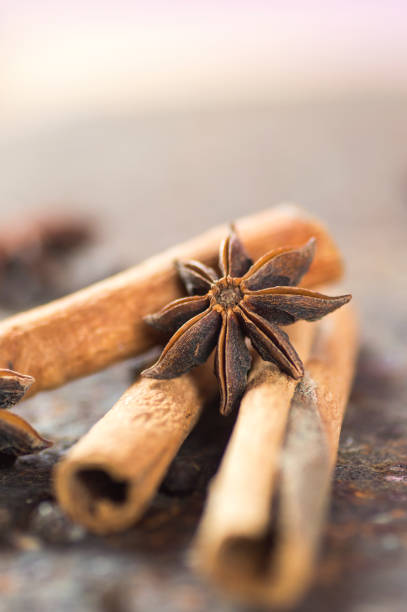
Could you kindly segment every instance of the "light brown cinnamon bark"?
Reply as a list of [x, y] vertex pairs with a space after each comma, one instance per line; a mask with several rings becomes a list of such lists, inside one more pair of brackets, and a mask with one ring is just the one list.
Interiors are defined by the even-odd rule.
[[[106, 533], [123, 530], [140, 518], [155, 493], [179, 447], [197, 422], [205, 400], [216, 392], [217, 386], [212, 364], [206, 364], [187, 375], [169, 380], [139, 379], [119, 400], [116, 404], [72, 449], [64, 460], [57, 466], [55, 474], [55, 487], [59, 503], [72, 518], [92, 531]], [[300, 322], [290, 328], [290, 337], [303, 359], [307, 357], [315, 324]], [[281, 374], [276, 366], [268, 363], [283, 397], [288, 393], [291, 398], [295, 388], [295, 381]], [[284, 416], [276, 416], [280, 421], [280, 436], [284, 432], [283, 422], [287, 414], [287, 409]], [[285, 408], [282, 400], [280, 408]]]
[[[219, 576], [225, 574], [225, 580], [229, 576], [234, 580], [235, 565], [243, 562], [237, 550], [235, 555], [230, 552], [236, 543], [248, 538], [254, 539], [265, 534], [269, 526], [271, 501], [275, 490], [279, 467], [279, 461], [291, 403], [298, 381], [281, 372], [277, 366], [257, 358], [249, 376], [247, 392], [243, 396], [236, 422], [219, 470], [210, 487], [210, 491], [196, 544], [198, 563], [202, 558], [206, 567], [215, 567]], [[304, 364], [308, 360], [316, 325], [301, 321], [286, 329]]]
[[208, 368], [200, 368], [197, 373], [189, 374], [170, 380], [157, 380], [141, 378], [128, 389], [115, 405], [72, 449], [67, 456], [57, 467], [55, 473], [55, 487], [58, 500], [62, 507], [73, 519], [97, 533], [108, 533], [122, 530], [132, 524], [142, 515], [164, 476], [169, 465], [182, 443], [197, 421], [207, 394], [202, 389], [208, 385]]
[[[264, 363], [243, 399], [235, 429], [218, 473], [213, 482], [192, 555], [192, 561], [199, 570], [211, 578], [218, 586], [242, 601], [264, 605], [290, 605], [298, 601], [311, 581], [329, 495], [332, 473], [337, 453], [339, 434], [354, 371], [357, 345], [357, 328], [352, 308], [348, 305], [317, 324], [317, 338], [306, 367], [306, 375], [292, 396], [284, 385], [282, 376], [276, 377]], [[277, 492], [278, 496], [272, 544], [270, 538], [272, 511], [271, 497]], [[291, 400], [284, 449], [280, 451], [285, 417]], [[279, 483], [275, 476], [281, 465], [281, 473]]]
[[[129, 270], [62, 299], [7, 319], [0, 323], [0, 367], [11, 367], [35, 377], [36, 381], [30, 392], [56, 387], [70, 380], [98, 371], [114, 362], [145, 351], [156, 341], [143, 320], [144, 315], [158, 310], [165, 304], [181, 295], [181, 286], [176, 277], [174, 261], [178, 259], [198, 259], [210, 265], [215, 265], [220, 241], [227, 232], [226, 226], [221, 226], [152, 258]], [[248, 251], [254, 259], [275, 246], [298, 246], [303, 244], [313, 235], [317, 240], [316, 256], [308, 274], [303, 278], [303, 285], [309, 286], [333, 280], [341, 275], [342, 268], [340, 255], [330, 236], [318, 222], [308, 217], [297, 208], [284, 206], [238, 220], [236, 225]]]
[[[132, 386], [113, 408], [71, 451], [56, 471], [55, 484], [60, 503], [72, 517], [92, 530], [103, 533], [124, 529], [142, 515], [180, 445], [194, 425], [199, 415], [204, 399], [216, 389], [216, 380], [207, 366], [181, 378], [167, 381], [141, 379]], [[318, 279], [332, 280], [341, 272], [339, 255], [326, 232], [312, 222], [302, 220], [297, 213], [282, 211], [263, 214], [263, 224], [274, 218], [274, 238], [285, 242], [290, 239], [281, 233], [289, 225], [294, 233], [309, 232], [318, 236], [318, 247], [323, 253], [317, 258], [307, 282], [311, 285]], [[300, 323], [290, 330], [303, 330], [294, 342], [304, 356], [310, 341], [312, 325]], [[292, 395], [295, 385], [289, 378], [283, 377], [282, 391]], [[274, 368], [276, 379], [280, 380], [278, 368]], [[284, 429], [282, 417], [280, 429], [282, 434]], [[217, 245], [212, 246], [215, 254]]]

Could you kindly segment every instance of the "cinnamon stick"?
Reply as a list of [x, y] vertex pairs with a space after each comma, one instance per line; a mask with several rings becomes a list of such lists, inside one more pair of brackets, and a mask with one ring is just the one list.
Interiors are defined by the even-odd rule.
[[[298, 601], [310, 583], [329, 497], [330, 483], [337, 452], [340, 429], [354, 371], [357, 342], [356, 322], [352, 308], [347, 306], [316, 325], [317, 335], [306, 369], [306, 376], [291, 394], [284, 385], [282, 375], [276, 379], [268, 364], [259, 364], [257, 372], [253, 371], [251, 385], [243, 398], [237, 423], [220, 468], [211, 486], [209, 497], [193, 550], [192, 561], [199, 570], [211, 578], [219, 587], [240, 600], [254, 604], [288, 606]], [[288, 413], [288, 428], [282, 453], [282, 433]], [[278, 495], [272, 531], [272, 497]], [[281, 397], [282, 385], [285, 390], [283, 403]], [[276, 478], [281, 464], [280, 481]]]
[[96, 533], [108, 533], [122, 530], [134, 523], [143, 513], [157, 489], [178, 449], [199, 418], [207, 394], [203, 388], [208, 386], [207, 374], [211, 374], [206, 366], [193, 373], [169, 380], [157, 380], [141, 378], [128, 389], [115, 405], [71, 450], [55, 470], [55, 488], [58, 500], [64, 510], [75, 520]]
[[[158, 310], [165, 304], [181, 295], [181, 287], [176, 276], [174, 260], [198, 259], [210, 265], [215, 265], [219, 243], [228, 230], [225, 226], [220, 226], [196, 238], [152, 258], [129, 270], [69, 296], [7, 319], [0, 323], [0, 367], [11, 367], [28, 373], [37, 379], [30, 392], [57, 387], [68, 381], [97, 371], [119, 360], [146, 351], [156, 341], [142, 319], [144, 315]], [[268, 250], [281, 245], [294, 247], [303, 244], [313, 235], [317, 240], [317, 249], [314, 261], [303, 281], [303, 285], [310, 286], [339, 277], [342, 269], [340, 255], [330, 236], [320, 224], [296, 208], [284, 206], [266, 211], [237, 221], [237, 228], [250, 254], [255, 259]]]
[[331, 321], [327, 319], [319, 323], [319, 333], [310, 359], [307, 365], [308, 376], [296, 389], [289, 420], [287, 440], [282, 459], [282, 474], [280, 492], [280, 510], [277, 520], [278, 537], [275, 552], [276, 560], [273, 590], [266, 589], [261, 596], [285, 604], [293, 604], [300, 599], [311, 582], [329, 502], [332, 476], [337, 456], [340, 432], [354, 374], [358, 343], [358, 331], [354, 309], [350, 305], [333, 314]]
[[[200, 414], [205, 399], [216, 391], [216, 380], [212, 373], [212, 368], [209, 364], [179, 378], [168, 380], [140, 379], [121, 397], [117, 403], [74, 447], [57, 467], [55, 474], [55, 487], [59, 503], [71, 517], [94, 532], [105, 533], [122, 530], [134, 523], [144, 512], [156, 491], [179, 447], [194, 426]], [[300, 322], [291, 327], [290, 336], [303, 358], [307, 356], [314, 325]], [[281, 392], [295, 387], [295, 381], [283, 375], [281, 379]], [[280, 380], [278, 367], [269, 364], [275, 374], [276, 382]]]
[[[252, 538], [267, 531], [269, 523], [271, 502], [275, 488], [279, 465], [280, 452], [284, 437], [291, 403], [298, 381], [281, 372], [277, 366], [257, 358], [249, 376], [248, 387], [242, 399], [237, 420], [220, 468], [210, 487], [210, 493], [196, 543], [196, 548], [205, 561], [208, 566], [216, 565], [218, 573], [225, 572], [225, 580], [230, 574], [233, 582], [233, 568], [237, 558], [222, 560], [224, 553], [229, 557], [227, 546], [238, 538]], [[308, 359], [316, 325], [300, 321], [286, 329], [304, 364]]]
[[[155, 380], [149, 382], [145, 379], [136, 382], [105, 417], [74, 447], [56, 471], [55, 486], [60, 503], [72, 517], [92, 530], [105, 533], [125, 528], [140, 517], [157, 488], [180, 445], [194, 425], [199, 415], [205, 397], [216, 389], [215, 377], [207, 375], [207, 367], [198, 369], [188, 376], [169, 381]], [[309, 280], [310, 284], [315, 279], [339, 274], [339, 257], [337, 251], [330, 247], [328, 258], [319, 257]], [[290, 329], [304, 331], [298, 337], [297, 348], [309, 344], [312, 326], [302, 322]], [[328, 235], [321, 230], [319, 244], [331, 244]], [[292, 395], [295, 383], [283, 376], [287, 387]], [[274, 367], [276, 379], [280, 372]]]

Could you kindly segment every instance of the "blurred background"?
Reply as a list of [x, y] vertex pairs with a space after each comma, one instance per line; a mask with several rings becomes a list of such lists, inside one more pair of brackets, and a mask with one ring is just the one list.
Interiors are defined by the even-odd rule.
[[[75, 211], [91, 215], [113, 251], [111, 268], [136, 261], [208, 227], [284, 201], [295, 201], [328, 223], [352, 264], [350, 272], [356, 294], [361, 277], [371, 273], [368, 245], [380, 250], [380, 264], [387, 267], [380, 283], [392, 291], [405, 238], [407, 175], [407, 59], [406, 6], [401, 0], [352, 2], [292, 1], [158, 1], [146, 2], [78, 0], [51, 2], [44, 0], [2, 0], [0, 7], [0, 201], [3, 225], [37, 211]], [[385, 238], [392, 231], [392, 241]]]
[[187, 2], [179, 0], [143, 2], [75, 0], [68, 2], [3, 0], [1, 4], [2, 46], [2, 115], [6, 122], [59, 122], [64, 119], [92, 114], [121, 114], [125, 112], [212, 107], [326, 95], [394, 89], [404, 85], [407, 65], [407, 47], [404, 3], [391, 0], [385, 3], [372, 0], [360, 2], [283, 1]]
[[[401, 422], [407, 394], [400, 381], [406, 381], [407, 235], [407, 6], [402, 0], [283, 1], [249, 0], [144, 1], [70, 0], [0, 0], [0, 261], [3, 242], [9, 244], [15, 227], [37, 237], [32, 220], [62, 214], [86, 220], [73, 236], [80, 242], [94, 232], [97, 239], [69, 265], [63, 277], [53, 258], [35, 259], [38, 243], [19, 237], [17, 252], [0, 287], [0, 304], [16, 310], [85, 285], [217, 224], [287, 201], [298, 203], [327, 224], [344, 253], [347, 266], [345, 289], [354, 293], [363, 328], [364, 359], [360, 368], [364, 392], [356, 397], [367, 414], [388, 415], [382, 433], [389, 444]], [[350, 609], [346, 601], [354, 601], [354, 610], [400, 611], [407, 564], [406, 511], [400, 538], [382, 545], [380, 537], [394, 537], [394, 523], [372, 522], [371, 540], [362, 539], [356, 554], [344, 558], [355, 581], [342, 582], [338, 610]], [[85, 422], [80, 400], [72, 413], [72, 399], [89, 393], [89, 382], [82, 381], [33, 401], [30, 417], [46, 433], [51, 413], [50, 437], [82, 434], [96, 417], [89, 408]], [[119, 394], [113, 374], [111, 396], [100, 383], [105, 374], [97, 379], [99, 412], [107, 409]], [[378, 497], [373, 494], [361, 507], [356, 533], [376, 511]], [[391, 494], [406, 506], [407, 464], [400, 463], [403, 474]], [[334, 520], [350, 520], [348, 498]], [[86, 577], [79, 576], [72, 589], [89, 588]], [[350, 419], [346, 435], [359, 439]], [[341, 535], [332, 550], [335, 560], [342, 545]], [[381, 500], [391, 508], [393, 503], [386, 493]], [[395, 556], [390, 574], [387, 554]], [[63, 396], [67, 413], [57, 408]], [[48, 235], [48, 248], [54, 253], [55, 245]], [[50, 232], [61, 237], [61, 226]]]

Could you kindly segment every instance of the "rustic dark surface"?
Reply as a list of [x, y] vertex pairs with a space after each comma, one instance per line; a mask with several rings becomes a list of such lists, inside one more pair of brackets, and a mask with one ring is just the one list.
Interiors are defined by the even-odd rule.
[[[112, 271], [121, 262], [131, 263], [218, 222], [228, 220], [284, 200], [295, 200], [327, 221], [346, 256], [348, 271], [344, 287], [354, 293], [362, 318], [362, 348], [355, 384], [343, 430], [328, 524], [314, 588], [295, 612], [405, 612], [407, 599], [407, 239], [407, 125], [405, 115], [407, 96], [378, 96], [362, 99], [325, 100], [317, 103], [271, 104], [265, 108], [159, 116], [91, 119], [0, 138], [2, 223], [7, 222], [11, 209], [30, 212], [48, 201], [74, 201], [70, 208], [96, 215], [105, 233], [103, 241], [70, 263], [70, 283], [76, 287]], [[216, 415], [216, 406], [208, 406], [203, 420], [180, 452], [144, 520], [123, 535], [94, 537], [65, 518], [54, 503], [50, 473], [56, 461], [116, 400], [129, 383], [138, 364], [129, 362], [29, 400], [16, 410], [48, 438], [55, 439], [55, 448], [18, 460], [15, 466], [0, 470], [0, 609], [10, 611], [154, 611], [175, 612], [209, 610], [236, 612], [241, 609], [221, 598], [189, 570], [186, 554], [202, 510], [207, 483], [216, 468], [233, 421]]]

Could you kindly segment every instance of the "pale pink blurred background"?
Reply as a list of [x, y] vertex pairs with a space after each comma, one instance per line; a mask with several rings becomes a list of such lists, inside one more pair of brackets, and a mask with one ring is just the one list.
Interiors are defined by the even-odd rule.
[[80, 0], [53, 2], [42, 0], [2, 0], [0, 7], [1, 95], [1, 123], [52, 121], [78, 114], [101, 112], [117, 113], [130, 109], [162, 109], [247, 102], [326, 95], [351, 90], [358, 91], [403, 88], [407, 85], [407, 5], [402, 1], [292, 1], [173, 1], [133, 2], [120, 0], [115, 2]]

